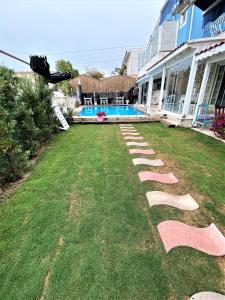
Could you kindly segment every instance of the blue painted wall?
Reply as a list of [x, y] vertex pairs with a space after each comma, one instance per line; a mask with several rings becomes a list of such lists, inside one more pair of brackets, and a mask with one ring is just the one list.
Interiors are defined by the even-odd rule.
[[[198, 7], [194, 6], [190, 7], [187, 11], [187, 16], [186, 23], [182, 26], [180, 26], [180, 22], [181, 16], [180, 14], [175, 15], [172, 15], [172, 11], [174, 6], [176, 2], [176, 0], [168, 0], [167, 4], [166, 5], [162, 11], [160, 17], [160, 23], [161, 25], [164, 21], [173, 20], [177, 20], [179, 24], [178, 30], [177, 41], [177, 45], [184, 43], [189, 40], [189, 36], [190, 34], [190, 39], [195, 39], [202, 38], [203, 34], [202, 23], [203, 25], [203, 19], [202, 12]], [[194, 10], [193, 20], [192, 24], [192, 28], [191, 29], [192, 10]]]
[[[202, 15], [202, 11], [198, 8], [195, 6], [191, 6], [187, 11], [187, 15], [186, 24], [183, 26], [179, 26], [178, 32], [177, 45], [179, 45], [189, 40], [202, 38], [203, 34], [202, 23], [203, 19]], [[177, 17], [180, 21], [180, 15], [177, 15]], [[191, 25], [192, 16], [192, 12], [193, 14], [193, 20]]]
[[202, 27], [203, 21], [203, 17], [202, 13], [204, 13], [198, 7], [194, 6], [194, 15], [192, 29], [191, 35], [191, 39], [195, 39], [202, 38], [203, 34], [203, 25]]

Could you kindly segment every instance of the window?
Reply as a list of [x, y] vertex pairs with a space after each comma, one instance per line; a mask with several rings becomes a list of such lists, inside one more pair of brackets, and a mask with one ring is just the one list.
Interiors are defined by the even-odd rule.
[[186, 24], [187, 16], [187, 11], [183, 12], [185, 13], [181, 13], [180, 20], [180, 27], [182, 27]]

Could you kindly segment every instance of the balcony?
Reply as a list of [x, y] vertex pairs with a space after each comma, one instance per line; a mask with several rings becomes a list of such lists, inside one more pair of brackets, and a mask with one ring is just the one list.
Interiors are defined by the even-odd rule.
[[177, 0], [173, 8], [173, 15], [180, 14], [186, 10], [193, 4], [195, 0]]
[[205, 25], [203, 29], [203, 36], [204, 38], [213, 37], [217, 36], [224, 32], [225, 32], [225, 13], [222, 14], [222, 15], [213, 22], [210, 22]]

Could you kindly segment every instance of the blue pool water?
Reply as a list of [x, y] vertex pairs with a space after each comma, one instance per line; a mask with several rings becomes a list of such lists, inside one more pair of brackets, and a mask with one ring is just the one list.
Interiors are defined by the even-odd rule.
[[106, 114], [106, 118], [108, 116], [141, 116], [145, 114], [131, 106], [93, 106], [91, 107], [85, 107], [81, 110], [80, 115], [82, 117], [92, 117], [96, 116], [96, 113], [99, 112], [103, 112], [103, 110]]

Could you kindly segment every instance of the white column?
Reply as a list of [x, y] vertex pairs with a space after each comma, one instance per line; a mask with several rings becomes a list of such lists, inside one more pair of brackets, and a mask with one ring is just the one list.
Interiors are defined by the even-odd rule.
[[159, 100], [158, 109], [160, 112], [162, 108], [162, 102], [164, 95], [164, 90], [166, 75], [166, 68], [163, 68], [162, 77], [161, 87]]
[[193, 125], [196, 118], [198, 106], [202, 104], [204, 99], [207, 85], [211, 69], [212, 64], [211, 63], [207, 63], [205, 67], [204, 73], [199, 94], [197, 104], [195, 110], [195, 112], [193, 120]]
[[195, 79], [198, 65], [198, 63], [193, 57], [193, 59], [190, 72], [189, 79], [186, 92], [182, 114], [182, 116], [187, 115], [190, 104], [193, 91]]
[[148, 88], [147, 101], [147, 108], [150, 108], [151, 106], [152, 95], [153, 85], [153, 77], [150, 77]]
[[141, 104], [142, 92], [142, 84], [139, 84], [138, 87], [139, 90], [138, 95], [138, 104]]

